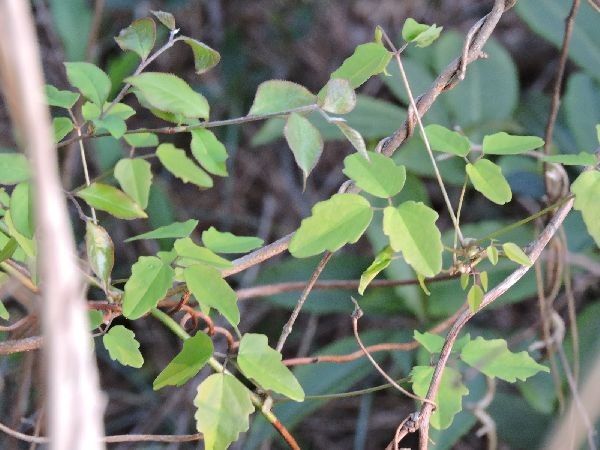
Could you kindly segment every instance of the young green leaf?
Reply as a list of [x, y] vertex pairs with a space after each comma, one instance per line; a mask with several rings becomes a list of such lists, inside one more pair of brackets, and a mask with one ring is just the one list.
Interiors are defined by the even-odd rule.
[[92, 331], [98, 328], [104, 321], [104, 317], [102, 312], [97, 310], [88, 310], [88, 314], [89, 330]]
[[433, 43], [433, 42], [439, 38], [440, 34], [444, 27], [437, 27], [435, 23], [426, 30], [418, 35], [412, 42], [416, 44], [416, 46], [422, 48], [427, 47]]
[[298, 165], [303, 173], [304, 183], [317, 163], [321, 155], [323, 148], [323, 140], [317, 128], [312, 125], [308, 119], [296, 113], [291, 113], [288, 118], [284, 130], [284, 135]]
[[270, 347], [266, 336], [261, 334], [253, 334], [247, 333], [241, 338], [237, 359], [240, 369], [245, 376], [254, 380], [263, 388], [267, 390], [272, 390], [278, 393], [286, 396], [293, 400], [300, 402], [304, 401], [304, 392], [301, 386], [293, 374], [282, 362], [282, 354]]
[[483, 271], [479, 273], [479, 279], [482, 287], [485, 292], [489, 291], [488, 290], [488, 273], [485, 271]]
[[207, 248], [217, 253], [245, 253], [255, 249], [263, 245], [264, 241], [260, 238], [249, 236], [237, 236], [228, 232], [221, 232], [211, 226], [210, 228], [202, 233], [202, 241]]
[[121, 30], [119, 34], [115, 39], [120, 48], [125, 51], [132, 51], [138, 54], [143, 61], [148, 57], [156, 41], [156, 23], [150, 18], [143, 18], [134, 21], [131, 25]]
[[368, 156], [365, 142], [362, 136], [358, 131], [353, 128], [349, 126], [345, 120], [341, 118], [331, 118], [328, 122], [337, 126], [340, 131], [341, 131], [351, 144], [364, 158], [368, 158]]
[[138, 148], [149, 147], [155, 147], [159, 145], [159, 141], [157, 136], [153, 133], [137, 133], [133, 134], [127, 134], [123, 136], [125, 140], [130, 146]]
[[111, 274], [114, 264], [114, 245], [112, 240], [106, 230], [101, 226], [89, 221], [86, 224], [86, 234], [85, 238], [87, 255], [88, 261], [93, 272], [102, 280], [105, 289], [108, 289]]
[[331, 79], [340, 78], [348, 80], [353, 89], [357, 88], [367, 81], [370, 77], [378, 74], [384, 71], [391, 59], [392, 55], [382, 44], [372, 42], [357, 46], [353, 54], [345, 60], [341, 66], [331, 74]]
[[110, 114], [102, 118], [98, 118], [93, 120], [93, 122], [97, 130], [105, 130], [109, 132], [114, 139], [120, 139], [124, 135], [127, 130], [127, 127], [124, 119], [116, 115]]
[[13, 185], [28, 180], [30, 176], [29, 164], [25, 156], [19, 153], [0, 153], [0, 185]]
[[542, 147], [544, 144], [544, 140], [536, 136], [514, 136], [503, 132], [484, 136], [482, 147], [483, 154], [510, 155], [519, 154]]
[[469, 285], [470, 275], [467, 273], [462, 273], [460, 277], [460, 284], [462, 289], [465, 290], [468, 285]]
[[[462, 410], [462, 398], [470, 392], [462, 382], [460, 373], [451, 367], [446, 367], [442, 375], [438, 392], [434, 400], [437, 407], [431, 417], [431, 425], [437, 429], [446, 429], [451, 425], [455, 415]], [[414, 366], [410, 374], [414, 393], [421, 397], [426, 397], [433, 375], [434, 367], [426, 366]]]
[[150, 12], [166, 27], [170, 30], [172, 31], [175, 29], [176, 25], [175, 19], [173, 15], [171, 13], [157, 10], [158, 11], [152, 10]]
[[218, 270], [212, 267], [201, 264], [197, 264], [185, 268], [183, 274], [189, 290], [194, 296], [199, 304], [216, 309], [234, 326], [239, 325], [240, 313], [237, 304], [237, 297], [235, 292], [223, 278]]
[[214, 350], [212, 340], [205, 334], [201, 332], [197, 332], [195, 336], [189, 338], [184, 341], [182, 349], [161, 372], [153, 382], [153, 390], [158, 390], [166, 386], [181, 386], [196, 375], [208, 361], [212, 355]]
[[211, 177], [186, 156], [185, 151], [177, 148], [172, 144], [161, 144], [157, 149], [156, 154], [163, 166], [170, 172], [185, 183], [191, 182], [201, 188], [209, 188], [213, 186], [213, 181]]
[[121, 325], [116, 325], [109, 330], [103, 337], [103, 342], [104, 346], [109, 353], [110, 358], [117, 361], [124, 366], [130, 366], [136, 368], [142, 367], [144, 360], [142, 355], [139, 350], [140, 343], [135, 338], [134, 332]]
[[531, 266], [532, 263], [528, 256], [523, 252], [521, 248], [512, 242], [502, 244], [502, 248], [506, 257], [516, 263], [525, 266]]
[[599, 162], [598, 158], [593, 154], [585, 152], [581, 152], [578, 154], [563, 154], [546, 156], [542, 156], [541, 159], [546, 162], [567, 165], [592, 166]]
[[0, 250], [0, 262], [2, 262], [11, 257], [17, 249], [18, 247], [18, 242], [15, 237], [11, 237], [6, 243]]
[[27, 238], [32, 239], [34, 235], [35, 222], [33, 212], [33, 203], [31, 185], [26, 182], [15, 186], [11, 195], [10, 202], [10, 216], [12, 220], [12, 224], [18, 233]]
[[68, 109], [72, 108], [80, 97], [77, 93], [66, 90], [60, 90], [52, 85], [46, 84], [45, 89], [46, 99], [49, 106], [53, 106]]
[[260, 115], [271, 114], [297, 108], [316, 104], [317, 100], [316, 96], [301, 85], [289, 81], [279, 80], [269, 80], [260, 84], [257, 90], [253, 103], [248, 115]]
[[463, 348], [460, 356], [463, 361], [473, 367], [490, 377], [496, 377], [509, 382], [514, 382], [518, 379], [523, 381], [541, 371], [545, 372], [549, 372], [548, 368], [535, 362], [526, 351], [515, 353], [511, 352], [508, 348], [507, 343], [504, 339], [499, 339], [487, 340], [481, 337], [479, 337], [467, 343]]
[[396, 251], [401, 251], [405, 260], [417, 272], [427, 277], [432, 277], [439, 273], [442, 267], [442, 258], [443, 246], [441, 240], [441, 234], [435, 223], [439, 215], [433, 210], [420, 202], [408, 201], [401, 204], [398, 208], [386, 207], [384, 211], [383, 228], [384, 232], [390, 239], [390, 245]]
[[99, 118], [102, 112], [101, 107], [91, 102], [85, 102], [82, 106], [81, 110], [83, 118], [87, 121], [87, 120], [91, 120]]
[[10, 211], [5, 211], [4, 221], [8, 229], [8, 235], [15, 238], [21, 248], [27, 256], [31, 258], [35, 258], [36, 254], [36, 241], [21, 234], [15, 227], [12, 220]]
[[198, 224], [198, 220], [193, 220], [191, 219], [184, 222], [176, 222], [163, 226], [151, 231], [126, 239], [124, 242], [130, 242], [143, 239], [156, 239], [179, 238], [188, 237]]
[[478, 285], [474, 284], [470, 289], [468, 293], [467, 300], [471, 312], [476, 312], [479, 308], [483, 300], [484, 294], [482, 288]]
[[434, 124], [432, 124], [425, 127], [425, 133], [429, 142], [431, 149], [435, 151], [449, 153], [464, 157], [470, 152], [470, 144], [468, 139], [458, 132], [452, 131], [442, 126]]
[[147, 218], [146, 214], [142, 208], [128, 196], [123, 192], [112, 186], [100, 183], [92, 183], [91, 185], [84, 188], [77, 192], [76, 195], [81, 198], [89, 205], [94, 208], [105, 211], [118, 218], [129, 220], [139, 218]]
[[512, 199], [512, 192], [508, 183], [503, 175], [500, 167], [488, 160], [481, 159], [474, 163], [470, 163], [466, 165], [466, 171], [475, 189], [491, 201], [497, 204], [503, 205]]
[[371, 264], [361, 275], [358, 289], [358, 293], [362, 296], [366, 288], [375, 277], [382, 271], [388, 267], [391, 263], [393, 251], [388, 245], [384, 249], [377, 254], [374, 260]]
[[497, 248], [492, 245], [491, 245], [486, 248], [486, 254], [491, 264], [495, 266], [498, 262], [498, 252]]
[[9, 319], [10, 315], [9, 311], [6, 308], [2, 301], [0, 299], [0, 319], [7, 320]]
[[289, 250], [292, 255], [297, 258], [303, 258], [319, 254], [327, 250], [332, 252], [337, 250], [347, 243], [354, 243], [360, 238], [373, 218], [373, 212], [367, 200], [356, 194], [342, 193], [344, 194], [336, 194], [329, 199], [318, 203], [313, 207], [311, 216], [303, 220], [299, 228], [291, 239]]
[[232, 375], [224, 373], [218, 373], [208, 377], [200, 384], [194, 402], [197, 410], [195, 415], [197, 430], [203, 434], [205, 450], [226, 450], [230, 444], [238, 439], [239, 433], [249, 430], [249, 416], [254, 410], [249, 391], [245, 386]]
[[319, 96], [319, 106], [326, 111], [335, 114], [346, 114], [353, 110], [356, 105], [356, 94], [348, 80], [341, 78], [332, 78], [325, 86]]
[[[113, 105], [108, 112], [108, 115], [113, 115], [118, 117], [124, 120], [126, 120], [136, 114], [136, 111], [130, 106], [124, 103], [118, 102]], [[110, 103], [106, 102], [104, 105], [103, 110], [108, 110]]]
[[216, 66], [220, 61], [221, 58], [220, 53], [203, 43], [194, 39], [187, 37], [181, 37], [180, 39], [192, 49], [194, 60], [195, 71], [197, 74], [201, 74], [205, 73]]
[[573, 183], [570, 190], [575, 194], [574, 209], [582, 212], [583, 219], [589, 233], [595, 241], [597, 246], [600, 247], [600, 209], [598, 206], [598, 199], [600, 199], [600, 171], [594, 170], [582, 172]]
[[124, 294], [122, 303], [123, 311], [123, 315], [129, 319], [133, 320], [141, 317], [157, 305], [158, 301], [164, 297], [168, 289], [172, 286], [175, 271], [156, 256], [141, 256], [138, 260], [132, 267], [132, 273], [124, 288]]
[[152, 179], [151, 165], [146, 160], [139, 158], [125, 158], [116, 163], [114, 170], [114, 175], [124, 192], [132, 198], [136, 203], [140, 205], [143, 210], [148, 206], [149, 193]]
[[52, 120], [52, 123], [54, 135], [54, 142], [57, 143], [67, 136], [74, 128], [73, 122], [69, 118], [65, 117], [57, 117]]
[[436, 334], [428, 333], [430, 332], [421, 333], [417, 330], [414, 330], [413, 336], [415, 340], [421, 344], [429, 353], [437, 353], [441, 352], [443, 346], [445, 341], [443, 337]]
[[430, 26], [430, 25], [418, 23], [413, 18], [408, 18], [405, 22], [402, 31], [402, 37], [407, 42], [414, 42], [419, 47], [426, 47], [430, 45], [438, 38], [443, 28], [444, 27], [438, 27], [434, 24]]
[[109, 77], [99, 68], [93, 64], [85, 62], [66, 62], [65, 65], [68, 79], [70, 84], [79, 90], [83, 96], [101, 108], [107, 99], [111, 89], [111, 82]]
[[182, 265], [188, 266], [201, 263], [215, 267], [217, 269], [226, 269], [232, 267], [232, 262], [215, 254], [214, 252], [208, 249], [197, 245], [188, 237], [179, 239], [175, 242], [174, 247], [179, 257], [184, 259], [184, 264], [179, 264]]
[[125, 82], [130, 83], [142, 93], [144, 100], [154, 108], [163, 111], [181, 115], [187, 118], [201, 118], [208, 119], [209, 115], [209, 105], [205, 97], [195, 91], [182, 79], [172, 74], [152, 72], [148, 72], [126, 78]]
[[219, 176], [228, 176], [227, 168], [225, 163], [228, 157], [227, 151], [225, 147], [210, 130], [199, 128], [191, 131], [191, 150], [193, 155], [203, 168], [210, 173]]
[[348, 156], [344, 159], [344, 166], [343, 173], [350, 178], [355, 181], [356, 185], [365, 191], [377, 197], [384, 198], [392, 197], [400, 192], [404, 185], [406, 178], [406, 170], [404, 166], [396, 164], [391, 158], [376, 152], [368, 152], [368, 160], [361, 155], [356, 153]]

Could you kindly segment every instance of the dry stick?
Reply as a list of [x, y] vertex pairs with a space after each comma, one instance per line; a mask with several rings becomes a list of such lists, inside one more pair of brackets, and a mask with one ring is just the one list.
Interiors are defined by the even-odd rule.
[[460, 227], [449, 198], [434, 156], [419, 113], [418, 112], [409, 82], [399, 53], [394, 45], [385, 32], [382, 34], [393, 52], [400, 72], [404, 87], [410, 100], [409, 115], [411, 110], [416, 112], [414, 113], [423, 140], [434, 170], [435, 175], [443, 197], [447, 209], [449, 213], [461, 246], [465, 247], [464, 239]]
[[[442, 374], [458, 335], [466, 323], [478, 312], [490, 304], [503, 294], [525, 275], [531, 266], [522, 266], [517, 269], [502, 282], [485, 295], [480, 306], [475, 313], [468, 309], [461, 313], [452, 326], [447, 336], [438, 361], [435, 367], [430, 386], [426, 397], [430, 400], [435, 399], [439, 388]], [[541, 253], [550, 240], [554, 236], [574, 204], [572, 199], [559, 208], [550, 222], [534, 242], [530, 245], [528, 256], [533, 263], [538, 259]], [[428, 441], [429, 421], [433, 408], [427, 403], [422, 406], [417, 423], [420, 434], [420, 450], [426, 450]], [[397, 433], [397, 438], [401, 440], [410, 431], [404, 428]], [[395, 439], [388, 445], [387, 449], [392, 449], [400, 441]]]
[[307, 298], [322, 272], [334, 253], [327, 251], [319, 262], [300, 297], [288, 321], [284, 326], [276, 347], [276, 351], [280, 352], [292, 330], [294, 324]]
[[[116, 435], [103, 437], [101, 442], [110, 443], [135, 442], [154, 442], [171, 443], [188, 442], [201, 440], [204, 438], [200, 432], [195, 434], [187, 435], [148, 435], [144, 434], [134, 435]], [[4, 424], [0, 423], [0, 431], [16, 439], [30, 443], [41, 444], [46, 444], [50, 442], [49, 437], [39, 436], [35, 436], [22, 433], [12, 429]]]
[[0, 3], [0, 69], [3, 89], [15, 129], [30, 157], [33, 175], [39, 251], [38, 260], [40, 277], [44, 282], [42, 320], [47, 346], [46, 359], [47, 375], [49, 431], [52, 450], [79, 448], [98, 450], [104, 447], [100, 442], [103, 435], [103, 402], [100, 395], [97, 369], [95, 365], [88, 326], [87, 311], [81, 288], [81, 278], [75, 257], [76, 252], [65, 201], [59, 177], [57, 154], [53, 141], [49, 110], [45, 103], [43, 72], [29, 3], [21, 0], [5, 0]]
[[[334, 363], [344, 363], [353, 361], [362, 358], [366, 354], [360, 349], [352, 353], [344, 355], [321, 355], [309, 357], [293, 358], [282, 360], [286, 366], [292, 366], [303, 365], [327, 362]], [[387, 351], [409, 351], [418, 348], [420, 343], [414, 340], [409, 342], [399, 343], [383, 343], [367, 346], [366, 349], [369, 353], [373, 353]], [[430, 329], [426, 331], [433, 334], [440, 333], [448, 328], [457, 318], [462, 313], [463, 309], [462, 307], [451, 316]]]

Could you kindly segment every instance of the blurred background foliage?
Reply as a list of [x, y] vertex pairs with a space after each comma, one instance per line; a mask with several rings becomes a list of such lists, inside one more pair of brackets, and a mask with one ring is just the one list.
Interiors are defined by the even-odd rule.
[[[274, 78], [296, 81], [316, 93], [356, 45], [371, 40], [376, 24], [397, 36], [406, 17], [444, 26], [441, 38], [429, 48], [407, 50], [404, 61], [414, 93], [423, 92], [447, 63], [460, 54], [466, 30], [487, 11], [491, 3], [466, 1], [317, 0], [146, 0], [33, 0], [47, 80], [59, 88], [68, 88], [62, 61], [93, 61], [106, 70], [115, 89], [139, 64], [135, 54], [121, 52], [112, 38], [131, 21], [157, 9], [173, 12], [183, 33], [203, 41], [222, 53], [222, 64], [206, 75], [196, 76], [188, 49], [176, 46], [153, 63], [154, 70], [177, 73], [208, 98], [214, 120], [245, 115], [259, 83]], [[115, 278], [126, 277], [137, 256], [159, 250], [155, 240], [123, 244], [125, 238], [177, 220], [199, 219], [199, 231], [214, 225], [220, 230], [257, 235], [269, 242], [295, 230], [315, 202], [331, 196], [343, 181], [342, 158], [353, 151], [336, 128], [314, 116], [328, 144], [303, 193], [301, 176], [282, 140], [283, 121], [279, 119], [216, 130], [229, 153], [229, 177], [216, 181], [215, 188], [203, 193], [163, 173], [152, 188], [147, 221], [113, 221], [107, 215], [100, 218], [116, 244]], [[506, 14], [485, 49], [488, 57], [468, 67], [466, 79], [436, 102], [424, 121], [462, 129], [475, 143], [486, 133], [502, 131], [543, 136], [565, 16], [570, 5], [564, 0], [522, 0]], [[185, 433], [193, 430], [193, 393], [197, 383], [153, 393], [152, 380], [176, 352], [179, 345], [171, 335], [149, 319], [132, 323], [147, 362], [141, 370], [127, 369], [112, 361], [98, 345], [102, 386], [109, 399], [106, 415], [107, 433]], [[390, 439], [400, 419], [414, 409], [414, 404], [390, 389], [358, 397], [277, 404], [274, 410], [305, 448], [357, 449], [382, 448]], [[600, 122], [600, 18], [584, 1], [576, 21], [567, 70], [565, 92], [554, 137], [555, 153], [593, 152], [598, 146], [594, 126]], [[367, 316], [360, 322], [365, 343], [409, 341], [413, 329], [423, 330], [454, 313], [465, 297], [456, 280], [429, 285], [431, 297], [415, 287], [368, 289], [361, 303]], [[515, 387], [502, 383], [489, 410], [497, 426], [501, 448], [539, 448], [559, 410], [551, 375], [542, 373]], [[349, 317], [352, 307], [348, 291], [313, 291], [291, 338], [285, 357], [348, 353], [356, 350]], [[505, 208], [497, 208], [475, 193], [468, 193], [463, 218], [465, 236], [479, 238], [537, 210], [545, 190], [538, 162], [519, 157], [497, 158], [518, 198]], [[600, 264], [600, 259], [576, 211], [565, 222], [573, 266], [581, 340], [580, 356], [584, 370], [598, 352], [597, 325], [600, 285], [585, 266]], [[526, 349], [540, 330], [535, 282], [532, 272], [470, 325], [470, 335], [505, 336], [514, 350]], [[376, 77], [361, 88], [357, 108], [347, 116], [349, 124], [361, 132], [371, 148], [403, 122], [408, 99], [393, 63], [387, 76]], [[325, 363], [300, 367], [295, 371], [307, 394], [316, 396], [379, 385], [383, 382], [365, 358], [346, 364]], [[3, 379], [20, 381], [3, 387], [2, 422], [10, 423], [25, 415], [35, 424], [40, 398], [29, 399], [21, 393], [40, 376], [40, 361], [27, 354], [0, 360]], [[432, 169], [418, 137], [412, 138], [393, 157], [410, 170], [403, 194], [442, 210], [442, 200], [432, 180]], [[264, 332], [275, 340], [298, 296], [295, 292], [242, 301], [242, 331]], [[384, 241], [380, 226], [371, 225], [367, 238], [335, 255], [321, 279], [358, 279]], [[235, 278], [236, 287], [308, 279], [318, 259], [295, 260], [285, 254]], [[484, 440], [475, 437], [476, 417], [466, 408], [449, 429], [432, 434], [433, 449], [484, 448]], [[111, 137], [94, 140], [92, 172], [98, 176], [129, 151]], [[283, 448], [273, 429], [257, 417], [248, 434], [234, 448], [254, 449]], [[405, 377], [415, 362], [428, 363], [426, 354], [419, 351], [376, 356], [393, 377]], [[77, 149], [68, 147], [60, 156], [66, 190], [83, 184]], [[439, 163], [455, 202], [464, 180], [463, 162], [455, 158]], [[465, 404], [477, 401], [485, 392], [485, 379], [467, 374], [465, 380], [470, 392]], [[15, 147], [5, 107], [0, 104], [0, 147]], [[415, 277], [403, 260], [394, 260], [384, 275], [392, 280]], [[524, 226], [505, 235], [506, 239], [524, 245], [534, 237], [533, 226]], [[493, 286], [514, 268], [510, 263], [487, 267]], [[131, 126], [161, 126], [160, 120], [141, 112], [130, 121]], [[446, 214], [439, 223], [449, 244], [453, 234]], [[192, 444], [153, 446], [149, 444], [135, 448], [195, 448]], [[190, 147], [185, 137], [172, 137], [179, 147]], [[29, 378], [18, 377], [25, 366], [34, 369]], [[21, 448], [13, 440], [1, 448]], [[74, 221], [80, 239], [83, 225]], [[564, 314], [564, 298], [557, 308]]]

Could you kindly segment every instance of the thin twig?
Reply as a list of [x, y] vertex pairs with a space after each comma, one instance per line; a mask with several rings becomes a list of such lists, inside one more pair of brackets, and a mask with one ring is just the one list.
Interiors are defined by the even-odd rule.
[[280, 352], [292, 330], [294, 324], [305, 302], [322, 272], [333, 255], [331, 252], [326, 252], [317, 266], [314, 271], [299, 299], [288, 321], [283, 328], [276, 347], [276, 351]]

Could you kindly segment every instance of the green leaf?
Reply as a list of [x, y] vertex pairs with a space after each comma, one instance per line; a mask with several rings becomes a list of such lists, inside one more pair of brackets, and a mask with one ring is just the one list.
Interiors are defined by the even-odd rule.
[[125, 140], [130, 146], [135, 147], [143, 148], [144, 147], [154, 147], [159, 145], [159, 141], [157, 136], [153, 133], [136, 133], [134, 134], [127, 134], [123, 136]]
[[254, 380], [263, 388], [267, 390], [272, 390], [278, 393], [286, 396], [293, 400], [300, 402], [304, 401], [304, 392], [301, 386], [293, 374], [282, 362], [282, 354], [270, 347], [266, 336], [261, 334], [255, 334], [247, 333], [241, 338], [238, 354], [237, 361], [243, 374], [247, 377]]
[[112, 186], [100, 183], [92, 183], [91, 185], [84, 188], [77, 192], [76, 195], [81, 198], [92, 207], [100, 210], [105, 211], [118, 218], [125, 219], [148, 218], [143, 209], [128, 196], [118, 189]]
[[441, 271], [443, 246], [441, 240], [441, 234], [435, 223], [439, 216], [434, 210], [420, 202], [408, 201], [401, 204], [398, 208], [386, 207], [384, 211], [383, 228], [384, 232], [390, 239], [390, 245], [396, 251], [401, 251], [405, 260], [417, 272], [427, 277], [433, 277]]
[[221, 232], [211, 226], [210, 228], [202, 233], [202, 241], [207, 248], [217, 253], [245, 253], [255, 249], [263, 245], [264, 241], [260, 238], [249, 236], [237, 236], [228, 232]]
[[85, 62], [66, 62], [65, 65], [68, 79], [70, 84], [79, 90], [83, 96], [101, 108], [107, 99], [111, 89], [111, 82], [108, 76], [99, 68], [93, 64]]
[[193, 220], [191, 219], [184, 222], [175, 222], [168, 225], [162, 226], [154, 230], [126, 239], [124, 242], [130, 242], [143, 239], [155, 239], [178, 238], [188, 237], [198, 224], [198, 220]]
[[123, 315], [129, 319], [133, 320], [141, 317], [157, 305], [158, 301], [162, 299], [172, 285], [175, 271], [156, 256], [141, 256], [138, 260], [132, 267], [132, 272], [131, 276], [125, 284], [122, 304], [123, 308]]
[[334, 252], [346, 244], [356, 242], [362, 235], [373, 218], [373, 212], [367, 200], [356, 194], [334, 194], [330, 199], [317, 203], [312, 209], [312, 215], [304, 219], [291, 240], [289, 250], [292, 255], [297, 258], [302, 258], [322, 253], [326, 250]]
[[91, 102], [85, 102], [82, 106], [81, 110], [83, 118], [86, 120], [91, 120], [99, 118], [102, 112], [101, 107]]
[[205, 334], [201, 332], [197, 332], [195, 336], [189, 338], [184, 341], [182, 349], [161, 372], [153, 382], [153, 388], [155, 391], [169, 385], [176, 386], [181, 386], [196, 375], [208, 361], [212, 355], [214, 350], [212, 340]]
[[8, 320], [10, 316], [10, 314], [1, 300], [0, 301], [0, 318], [4, 320]]
[[232, 262], [215, 254], [214, 252], [208, 249], [197, 245], [188, 237], [177, 240], [174, 245], [177, 255], [186, 260], [186, 266], [200, 263], [209, 265], [219, 269], [225, 269], [230, 268], [233, 266]]
[[391, 247], [387, 246], [381, 251], [377, 254], [374, 260], [371, 264], [361, 275], [358, 289], [358, 293], [362, 296], [366, 288], [375, 277], [382, 271], [387, 268], [390, 264], [392, 259], [393, 251]]
[[598, 206], [598, 199], [600, 199], [600, 172], [596, 170], [592, 170], [581, 173], [571, 186], [571, 191], [575, 194], [574, 209], [581, 212], [589, 234], [593, 237], [598, 247], [600, 247], [600, 209]]
[[21, 234], [15, 227], [12, 220], [10, 211], [6, 211], [4, 217], [4, 221], [8, 229], [9, 236], [14, 237], [17, 241], [19, 245], [26, 255], [31, 258], [35, 258], [36, 254], [36, 241]]
[[356, 105], [356, 94], [348, 80], [341, 78], [332, 78], [324, 87], [320, 96], [319, 97], [319, 106], [325, 111], [336, 114], [345, 114], [353, 110]]
[[175, 19], [173, 15], [171, 13], [157, 10], [158, 11], [152, 10], [150, 12], [166, 27], [170, 30], [172, 31], [175, 29], [176, 25]]
[[209, 450], [225, 450], [230, 444], [238, 439], [239, 433], [249, 430], [249, 416], [254, 410], [249, 391], [241, 382], [231, 375], [222, 373], [211, 375], [200, 384], [194, 402], [197, 410], [195, 415], [197, 430], [203, 434], [204, 440], [204, 449]]
[[488, 277], [488, 273], [485, 271], [483, 271], [479, 273], [479, 277], [481, 285], [484, 291], [487, 292], [488, 290], [488, 284], [489, 280]]
[[130, 106], [124, 103], [119, 102], [111, 106], [109, 111], [108, 109], [111, 103], [105, 103], [103, 110], [108, 112], [109, 115], [113, 115], [118, 117], [124, 120], [126, 120], [136, 114], [136, 111]]
[[11, 195], [10, 202], [10, 215], [14, 228], [23, 236], [29, 239], [33, 239], [35, 223], [33, 212], [33, 203], [31, 185], [27, 182], [16, 185]]
[[529, 258], [522, 250], [519, 246], [511, 242], [502, 244], [502, 248], [506, 257], [520, 265], [526, 266], [530, 266], [533, 264]]
[[304, 117], [295, 113], [291, 113], [288, 118], [284, 130], [284, 135], [298, 165], [303, 173], [304, 183], [317, 163], [321, 155], [323, 148], [323, 140], [318, 130]]
[[490, 377], [496, 377], [509, 382], [514, 382], [518, 379], [523, 381], [541, 371], [545, 372], [549, 372], [548, 368], [535, 362], [526, 351], [514, 353], [508, 349], [507, 342], [503, 339], [486, 340], [480, 336], [464, 345], [460, 356], [463, 361], [473, 367]]
[[352, 88], [356, 89], [369, 79], [371, 76], [376, 75], [384, 71], [393, 55], [381, 44], [373, 42], [359, 45], [351, 56], [347, 58], [339, 68], [331, 74], [331, 79], [340, 78], [348, 80]]
[[595, 154], [585, 152], [581, 152], [578, 154], [560, 154], [548, 156], [542, 156], [542, 160], [546, 162], [555, 163], [566, 165], [593, 166], [599, 162], [599, 161]]
[[465, 168], [474, 188], [491, 201], [497, 204], [503, 205], [512, 199], [512, 192], [508, 183], [503, 175], [500, 167], [488, 160], [484, 159], [480, 159], [474, 163], [467, 164]]
[[429, 25], [420, 23], [409, 17], [406, 19], [402, 29], [402, 38], [407, 42], [411, 42], [417, 38], [418, 36], [429, 28]]
[[316, 104], [317, 100], [316, 96], [301, 85], [289, 81], [279, 80], [269, 80], [260, 84], [257, 90], [253, 103], [248, 115], [260, 115], [271, 114], [306, 106]]
[[9, 258], [14, 254], [18, 247], [18, 242], [15, 237], [11, 237], [6, 243], [0, 250], [0, 262], [2, 262]]
[[442, 126], [434, 124], [432, 124], [425, 127], [425, 133], [429, 142], [431, 149], [435, 151], [449, 153], [464, 157], [469, 153], [471, 148], [469, 140], [464, 136], [458, 132], [452, 131]]
[[28, 162], [25, 156], [19, 153], [0, 153], [0, 185], [13, 185], [28, 180], [30, 176], [30, 171]]
[[152, 72], [147, 72], [139, 75], [126, 78], [125, 81], [131, 84], [141, 92], [145, 101], [158, 110], [182, 115], [187, 118], [201, 118], [208, 119], [209, 115], [209, 105], [206, 99], [202, 95], [195, 91], [182, 79], [172, 74]]
[[[468, 394], [469, 392], [462, 382], [460, 373], [451, 367], [446, 367], [443, 371], [438, 392], [434, 400], [437, 406], [431, 417], [431, 425], [437, 429], [446, 429], [451, 425], [455, 415], [462, 410], [462, 397]], [[434, 367], [426, 366], [414, 366], [410, 375], [412, 379], [414, 393], [421, 397], [425, 397], [433, 376]]]
[[146, 208], [148, 204], [149, 193], [152, 179], [151, 165], [146, 160], [139, 158], [123, 158], [115, 165], [114, 174], [124, 192], [132, 198], [136, 203], [140, 205], [142, 209]]
[[471, 312], [476, 312], [479, 308], [483, 300], [484, 294], [482, 288], [478, 285], [473, 285], [470, 289], [468, 293], [467, 300]]
[[97, 329], [104, 321], [104, 317], [102, 312], [97, 310], [88, 310], [88, 314], [89, 330], [91, 331]]
[[498, 262], [498, 252], [497, 248], [492, 245], [491, 245], [486, 248], [486, 254], [491, 264], [495, 266]]
[[445, 339], [441, 336], [427, 332], [421, 334], [418, 330], [414, 330], [413, 336], [415, 340], [421, 344], [429, 353], [437, 353], [441, 352]]
[[76, 93], [66, 90], [60, 90], [50, 84], [46, 84], [45, 89], [46, 99], [49, 106], [62, 107], [60, 108], [68, 109], [72, 108], [80, 97], [80, 95]]
[[98, 118], [93, 120], [94, 125], [98, 131], [104, 129], [108, 131], [114, 139], [120, 139], [124, 135], [127, 130], [125, 120], [118, 116], [113, 114], [110, 114], [102, 118]]
[[101, 226], [89, 221], [86, 224], [86, 234], [85, 238], [88, 261], [93, 272], [103, 281], [105, 290], [109, 288], [111, 274], [114, 264], [114, 245], [112, 240], [106, 230]]
[[361, 134], [356, 130], [349, 126], [345, 120], [341, 118], [333, 118], [328, 121], [338, 127], [338, 128], [358, 152], [360, 154], [365, 158], [369, 157], [368, 156], [365, 142]]
[[67, 136], [74, 128], [73, 122], [69, 118], [63, 117], [53, 118], [52, 123], [54, 135], [54, 142], [57, 143]]
[[123, 365], [138, 368], [142, 367], [144, 360], [142, 355], [139, 350], [140, 344], [135, 338], [134, 332], [121, 325], [116, 325], [109, 330], [103, 337], [103, 343], [106, 349], [109, 353], [110, 358], [117, 361]]
[[143, 18], [134, 21], [131, 25], [121, 30], [119, 34], [115, 39], [120, 48], [125, 51], [132, 51], [138, 54], [143, 61], [145, 61], [154, 46], [156, 39], [156, 23], [150, 18]]
[[163, 166], [170, 172], [185, 183], [190, 182], [202, 188], [209, 188], [213, 186], [213, 181], [211, 177], [199, 167], [189, 158], [186, 155], [185, 151], [177, 148], [172, 144], [161, 144], [157, 149], [156, 154]]
[[536, 136], [516, 136], [510, 135], [504, 132], [500, 132], [492, 135], [486, 135], [483, 140], [482, 148], [483, 154], [511, 155], [524, 153], [542, 147], [544, 144], [544, 140]]
[[465, 290], [468, 285], [469, 285], [470, 275], [467, 273], [462, 273], [460, 276], [460, 284], [462, 289]]
[[220, 312], [233, 326], [239, 325], [240, 313], [237, 304], [237, 297], [235, 292], [222, 277], [219, 271], [212, 267], [202, 264], [199, 264], [188, 267], [186, 267], [183, 272], [187, 287], [201, 305], [213, 308]]
[[195, 72], [198, 74], [203, 74], [216, 66], [219, 62], [221, 58], [220, 53], [203, 43], [194, 39], [187, 37], [181, 37], [180, 39], [191, 48], [194, 56], [194, 60]]
[[401, 191], [404, 185], [406, 178], [406, 170], [404, 166], [396, 164], [391, 158], [376, 152], [367, 152], [369, 160], [357, 153], [347, 156], [344, 160], [344, 166], [343, 173], [350, 178], [355, 181], [356, 185], [368, 193], [378, 197], [384, 198], [393, 197]]
[[427, 47], [433, 43], [433, 42], [439, 38], [440, 34], [444, 27], [438, 27], [434, 24], [430, 26], [429, 25], [428, 29], [418, 35], [416, 39], [413, 40], [417, 47], [421, 47], [422, 48]]
[[191, 150], [193, 155], [203, 168], [210, 173], [219, 176], [228, 176], [226, 165], [226, 161], [228, 157], [227, 151], [225, 147], [210, 130], [199, 128], [191, 131], [192, 138], [191, 143]]

